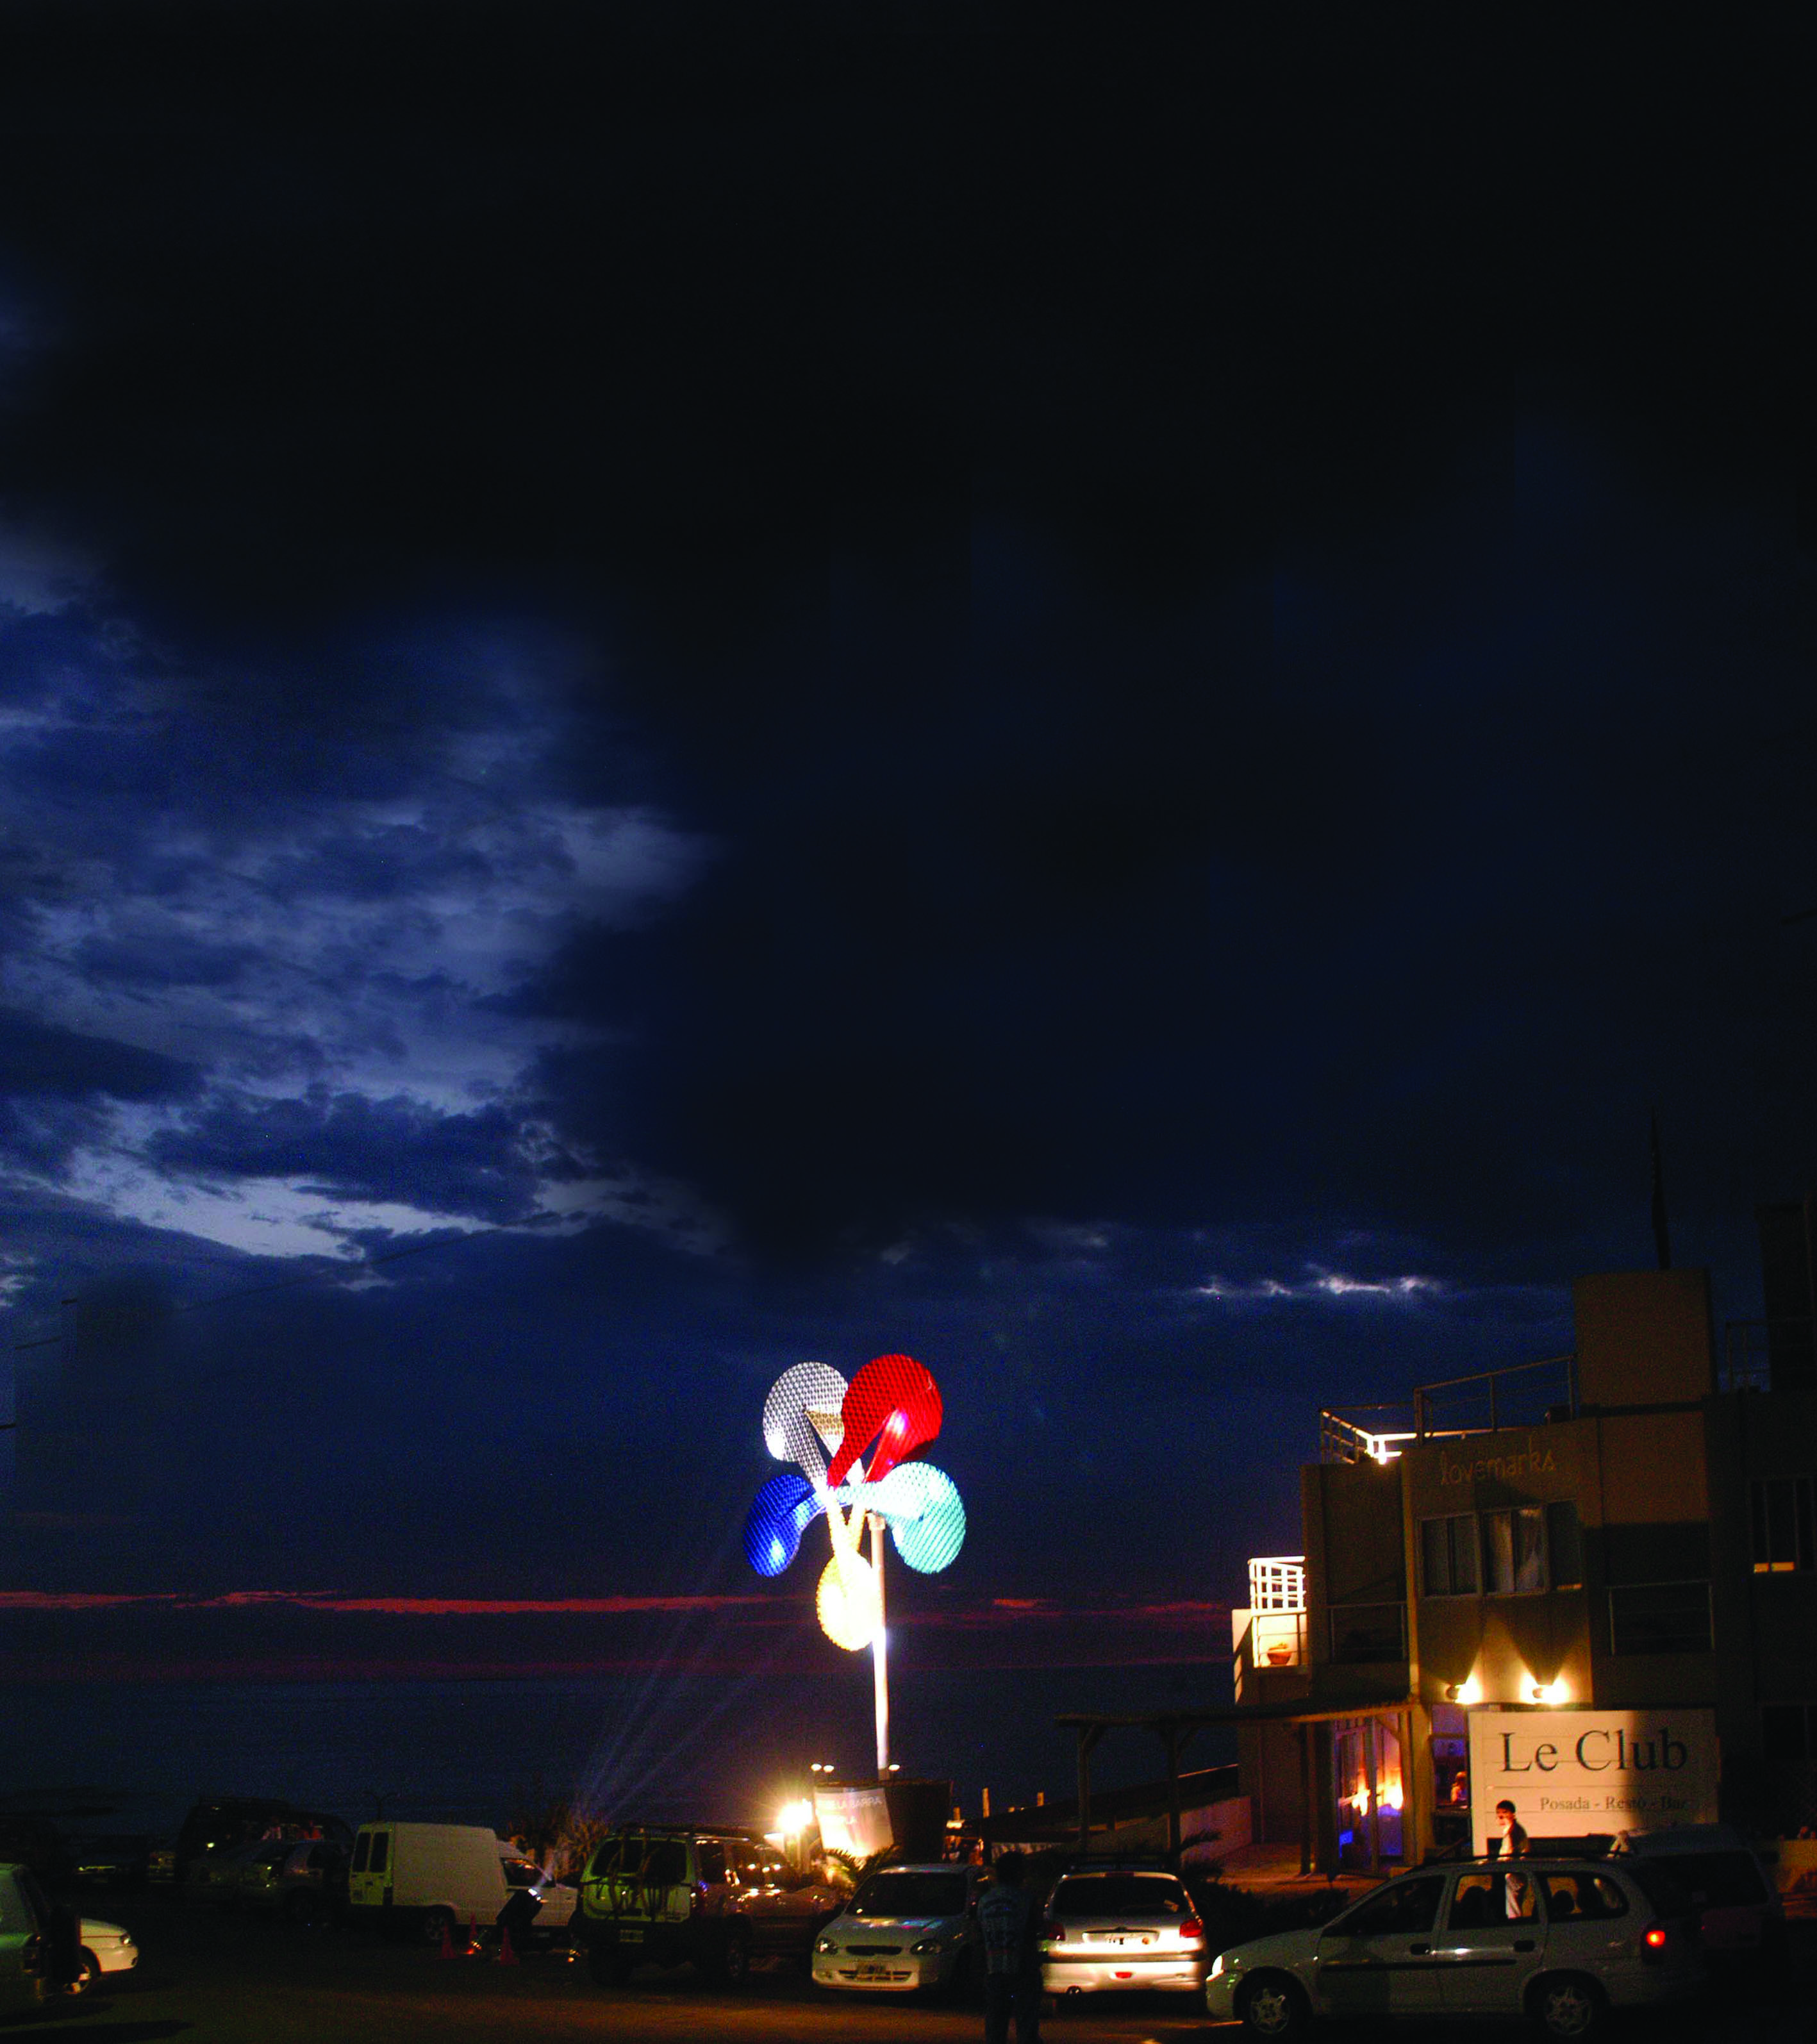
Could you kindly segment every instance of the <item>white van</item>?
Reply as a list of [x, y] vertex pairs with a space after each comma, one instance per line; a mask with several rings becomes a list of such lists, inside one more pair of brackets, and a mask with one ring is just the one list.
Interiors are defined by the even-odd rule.
[[444, 1931], [493, 1925], [506, 1899], [508, 1889], [497, 1835], [482, 1826], [379, 1821], [359, 1827], [349, 1869], [348, 1905], [354, 1919], [439, 1944]]

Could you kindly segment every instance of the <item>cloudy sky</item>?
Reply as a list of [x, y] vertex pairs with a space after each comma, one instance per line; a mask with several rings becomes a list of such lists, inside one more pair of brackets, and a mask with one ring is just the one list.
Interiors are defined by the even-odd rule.
[[[986, 4], [716, 9], [68, 8], [20, 14], [0, 148], [0, 1261], [21, 1420], [3, 1546], [16, 1667], [574, 1666], [648, 1656], [648, 1615], [697, 1608], [728, 1658], [795, 1642], [809, 1570], [760, 1585], [736, 1556], [766, 1387], [789, 1363], [910, 1350], [938, 1376], [971, 1538], [949, 1576], [914, 1588], [927, 1656], [1210, 1662], [1245, 1554], [1289, 1549], [1318, 1408], [1569, 1347], [1571, 1278], [1650, 1262], [1648, 1120], [1658, 1113], [1678, 1258], [1715, 1268], [1719, 1316], [1757, 1313], [1750, 1208], [1809, 1182], [1817, 908], [1807, 123], [1795, 115], [1808, 28], [1725, 28], [1723, 47], [1500, 42], [1478, 25], [1274, 16], [1254, 40], [1040, 35]], [[481, 1623], [547, 1605], [536, 1645]]]

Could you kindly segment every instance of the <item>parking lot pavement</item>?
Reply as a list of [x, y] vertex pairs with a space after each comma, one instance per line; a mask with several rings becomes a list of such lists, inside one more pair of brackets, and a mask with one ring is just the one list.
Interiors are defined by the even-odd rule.
[[[430, 1950], [345, 1931], [311, 1931], [155, 1896], [86, 1898], [83, 1913], [126, 1923], [144, 1954], [139, 1969], [43, 2018], [0, 2029], [0, 2039], [83, 2038], [101, 2044], [526, 2044], [526, 2040], [611, 2039], [617, 2044], [675, 2044], [690, 2038], [749, 2038], [755, 2044], [975, 2044], [983, 2031], [979, 2009], [824, 1994], [794, 1967], [763, 1969], [737, 1995], [707, 1987], [690, 1969], [642, 1975], [627, 1989], [601, 1989], [560, 1954], [532, 1954], [513, 1968], [483, 1959], [443, 1959]], [[1612, 2037], [1646, 2044], [1811, 2044], [1811, 2011], [1817, 2004], [1817, 1936], [1800, 1938], [1792, 1992], [1772, 2005], [1752, 1995], [1615, 2026]], [[1043, 2025], [1054, 2044], [1235, 2043], [1239, 2031], [1215, 2029], [1185, 1996], [1136, 1996], [1066, 2005]], [[1438, 2044], [1527, 2044], [1519, 2024], [1438, 2024], [1414, 2034]], [[1354, 2044], [1381, 2044], [1409, 2032], [1374, 2024], [1349, 2034]]]
[[[749, 2038], [755, 2044], [977, 2044], [983, 2026], [979, 2008], [828, 1995], [793, 1966], [759, 1969], [747, 1988], [736, 1994], [708, 1986], [690, 1969], [642, 1974], [626, 1989], [601, 1988], [561, 1954], [532, 1953], [513, 1968], [483, 1958], [445, 1960], [424, 1947], [387, 1944], [363, 1932], [308, 1930], [156, 1896], [85, 1897], [83, 1913], [126, 1924], [144, 1954], [135, 1973], [106, 1979], [90, 1997], [25, 2023], [0, 2029], [0, 2039], [86, 2038], [105, 2044], [494, 2044], [608, 2039], [617, 2044], [672, 2044], [693, 2038]], [[1212, 2035], [1201, 2014], [1183, 1997], [1145, 1996], [1124, 2006], [1060, 2018], [1054, 2031], [1069, 2044], [1136, 2044]]]

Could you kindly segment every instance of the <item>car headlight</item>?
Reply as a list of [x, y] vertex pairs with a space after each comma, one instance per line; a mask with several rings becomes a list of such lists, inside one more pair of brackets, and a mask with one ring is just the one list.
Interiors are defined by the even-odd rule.
[[1208, 1977], [1216, 1978], [1224, 1972], [1225, 1963], [1223, 1954], [1220, 1954], [1213, 1960]]
[[816, 1950], [818, 1953], [824, 1954], [834, 1954], [838, 1949], [836, 1942], [828, 1938], [822, 1937], [816, 1943]]
[[942, 1941], [937, 1938], [924, 1940], [914, 1945], [911, 1949], [912, 1956], [924, 1956], [939, 1954], [944, 1949]]

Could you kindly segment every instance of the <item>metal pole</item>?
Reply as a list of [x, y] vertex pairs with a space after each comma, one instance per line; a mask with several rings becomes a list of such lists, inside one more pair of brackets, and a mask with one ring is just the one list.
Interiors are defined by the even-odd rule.
[[884, 1541], [885, 1523], [880, 1515], [866, 1515], [870, 1536], [870, 1558], [877, 1589], [878, 1623], [873, 1642], [874, 1675], [878, 1777], [880, 1781], [886, 1781], [889, 1768], [886, 1610], [885, 1596]]

